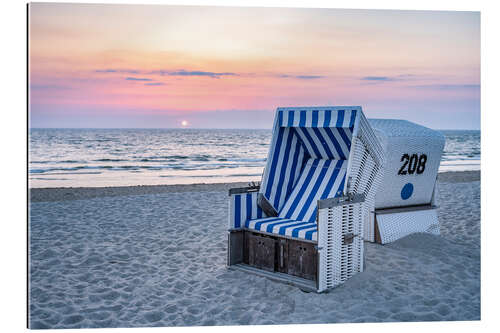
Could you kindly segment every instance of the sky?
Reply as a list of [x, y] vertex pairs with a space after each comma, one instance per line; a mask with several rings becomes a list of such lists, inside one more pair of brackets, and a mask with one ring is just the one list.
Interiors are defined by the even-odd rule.
[[360, 105], [368, 118], [393, 118], [410, 120], [435, 129], [480, 129], [480, 12], [367, 10], [193, 6], [35, 3], [29, 7], [29, 105], [30, 127], [145, 128], [191, 127], [196, 128], [271, 128], [276, 107], [344, 105]]

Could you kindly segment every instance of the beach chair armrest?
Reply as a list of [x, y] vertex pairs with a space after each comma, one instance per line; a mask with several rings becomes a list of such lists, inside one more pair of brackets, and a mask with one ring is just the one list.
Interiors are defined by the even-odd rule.
[[365, 195], [363, 194], [356, 194], [352, 195], [338, 197], [328, 198], [318, 200], [318, 209], [322, 209], [351, 204], [357, 203], [366, 201], [365, 200]]
[[261, 218], [267, 216], [258, 205], [259, 186], [257, 185], [241, 188], [234, 188], [229, 190], [229, 212], [228, 229], [231, 230], [244, 228], [246, 220]]
[[357, 194], [347, 196], [318, 200], [318, 213], [317, 217], [318, 229], [318, 291], [320, 292], [330, 288], [336, 287], [358, 272], [363, 272], [363, 226], [365, 198], [364, 194]]
[[260, 188], [260, 185], [254, 185], [245, 187], [237, 188], [233, 188], [229, 189], [229, 196], [236, 194], [242, 194], [247, 193], [258, 192]]

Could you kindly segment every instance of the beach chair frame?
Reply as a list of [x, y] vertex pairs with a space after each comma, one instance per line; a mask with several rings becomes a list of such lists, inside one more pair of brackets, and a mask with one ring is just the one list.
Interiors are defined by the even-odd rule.
[[[227, 266], [298, 286], [304, 290], [320, 292], [336, 287], [355, 274], [363, 271], [363, 255], [364, 249], [363, 240], [367, 234], [373, 234], [375, 230], [367, 230], [370, 226], [370, 216], [374, 209], [374, 197], [381, 179], [381, 168], [384, 162], [384, 153], [382, 147], [371, 128], [360, 107], [316, 107], [302, 108], [277, 108], [276, 120], [280, 111], [297, 110], [313, 111], [322, 110], [354, 109], [358, 111], [353, 130], [351, 148], [349, 152], [345, 182], [341, 197], [327, 198], [317, 201], [317, 241], [292, 239], [287, 236], [249, 230], [243, 225], [237, 223], [260, 208], [258, 204], [260, 188], [258, 186], [230, 189]], [[274, 257], [275, 268], [264, 265], [272, 265], [272, 259], [255, 265], [249, 264], [248, 241], [253, 236], [262, 238], [258, 244], [263, 247], [263, 253]], [[290, 273], [290, 267], [295, 267], [293, 260], [301, 262], [304, 271]], [[287, 248], [297, 248], [304, 253], [294, 252], [285, 259], [282, 248]]]

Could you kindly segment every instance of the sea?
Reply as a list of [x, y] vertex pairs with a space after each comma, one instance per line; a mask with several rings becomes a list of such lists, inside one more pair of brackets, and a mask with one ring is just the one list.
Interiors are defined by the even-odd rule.
[[[29, 188], [67, 187], [96, 187], [146, 185], [244, 182], [259, 181], [262, 175], [271, 138], [271, 130], [230, 129], [43, 129], [34, 128], [29, 130]], [[454, 171], [480, 170], [480, 131], [470, 130], [441, 130], [447, 138], [439, 172]]]

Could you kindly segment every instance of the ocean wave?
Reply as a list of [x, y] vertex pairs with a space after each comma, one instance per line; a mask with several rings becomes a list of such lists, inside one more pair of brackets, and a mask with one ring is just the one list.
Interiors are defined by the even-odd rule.
[[[39, 168], [32, 168], [29, 170], [29, 174], [55, 174], [55, 172], [69, 173], [74, 171], [85, 170], [95, 170], [118, 171], [147, 170], [177, 170], [186, 171], [207, 170], [230, 169], [238, 168], [243, 166], [239, 164], [204, 164], [200, 165], [178, 164], [172, 164], [168, 165], [101, 165], [95, 166], [83, 165], [72, 167], [61, 167]], [[245, 166], [256, 167], [260, 167], [260, 165], [243, 165]]]
[[[95, 172], [89, 171], [87, 172], [57, 172], [45, 174], [41, 174], [44, 176], [61, 175], [81, 175], [98, 174], [102, 174], [102, 172], [94, 171]], [[42, 179], [40, 178], [33, 178], [36, 179]], [[51, 179], [53, 179], [52, 177]]]
[[266, 160], [266, 158], [237, 158], [233, 160], [235, 161], [242, 162], [265, 162]]
[[[38, 130], [30, 129], [29, 145], [29, 178], [42, 183], [44, 178], [67, 178], [68, 184], [77, 179], [81, 181], [86, 177], [81, 175], [87, 174], [89, 184], [93, 182], [93, 175], [100, 173], [105, 174], [110, 183], [127, 182], [127, 174], [134, 173], [133, 178], [149, 181], [148, 177], [164, 173], [166, 177], [179, 177], [185, 180], [193, 174], [199, 175], [194, 181], [205, 177], [212, 180], [216, 177], [259, 177], [265, 165], [272, 130], [203, 130], [191, 129], [187, 130], [107, 129], [46, 129]], [[480, 168], [481, 152], [479, 131], [443, 131], [446, 141], [440, 169], [451, 168], [476, 169]]]
[[86, 163], [86, 161], [78, 160], [64, 160], [56, 161], [46, 160], [42, 160], [40, 161], [30, 161], [31, 164], [47, 164], [51, 163], [64, 164], [85, 163]]
[[53, 161], [50, 161], [46, 160], [44, 161], [30, 161], [30, 164], [44, 164], [53, 163]]
[[54, 178], [38, 177], [33, 177], [29, 179], [32, 180], [40, 180], [55, 181], [68, 180], [68, 178]]
[[97, 159], [92, 161], [101, 162], [115, 162], [128, 161], [130, 160], [124, 159], [115, 159], [107, 158], [103, 158], [101, 159]]
[[[135, 163], [140, 162], [156, 164], [161, 163], [183, 162], [186, 166], [191, 162], [209, 162], [208, 164], [223, 164], [219, 162], [227, 162], [226, 165], [233, 164], [244, 164], [248, 166], [250, 164], [264, 164], [267, 158], [251, 158], [234, 156], [228, 157], [222, 157], [203, 154], [190, 156], [182, 155], [159, 156], [141, 157], [133, 157], [129, 159], [125, 158], [107, 158], [89, 159], [89, 162], [84, 160], [70, 160], [66, 159], [62, 160], [36, 160], [30, 161], [30, 164], [81, 164], [85, 165], [77, 168], [88, 167], [86, 164], [97, 162], [115, 163], [116, 162], [131, 162]], [[192, 165], [201, 166], [205, 164], [196, 163]], [[119, 164], [113, 166], [124, 167]], [[102, 168], [106, 166], [98, 166]]]
[[479, 155], [450, 155], [444, 156], [443, 154], [441, 161], [441, 162], [448, 161], [479, 161], [481, 160], [481, 156]]
[[209, 174], [203, 175], [198, 174], [196, 175], [159, 175], [159, 177], [164, 178], [215, 178], [219, 177], [223, 178], [238, 177], [254, 177], [263, 175], [260, 173], [250, 173], [246, 174], [242, 173], [243, 174], [237, 174], [217, 175], [213, 175]]
[[156, 162], [163, 161], [182, 160], [188, 159], [190, 158], [189, 156], [181, 155], [169, 155], [171, 156], [165, 155], [167, 156], [153, 156], [141, 158], [139, 161], [144, 162]]

